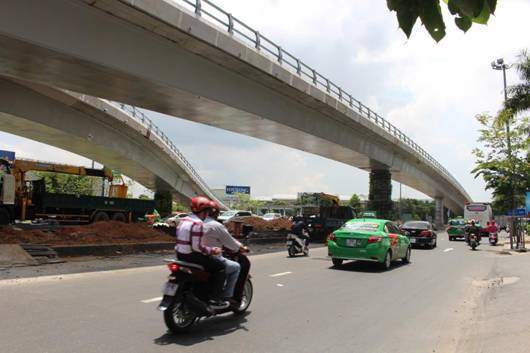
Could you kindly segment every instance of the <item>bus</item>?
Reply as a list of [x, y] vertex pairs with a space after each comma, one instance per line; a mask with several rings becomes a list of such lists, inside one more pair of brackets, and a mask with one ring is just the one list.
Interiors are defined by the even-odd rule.
[[487, 222], [493, 221], [493, 214], [492, 209], [489, 203], [472, 202], [474, 203], [466, 203], [464, 209], [464, 219], [467, 221], [474, 219], [480, 223], [481, 227], [486, 227]]

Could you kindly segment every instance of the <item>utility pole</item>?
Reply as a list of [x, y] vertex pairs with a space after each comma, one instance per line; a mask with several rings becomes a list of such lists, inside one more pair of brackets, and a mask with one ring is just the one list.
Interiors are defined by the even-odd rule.
[[[512, 171], [513, 167], [513, 163], [511, 145], [510, 129], [509, 122], [509, 118], [508, 117], [505, 122], [506, 128], [507, 155], [510, 168], [510, 176], [509, 180], [510, 186], [511, 212], [515, 212], [515, 191]], [[490, 63], [493, 70], [502, 70], [503, 74], [504, 100], [505, 104], [508, 99], [507, 91], [507, 87], [506, 70], [512, 66], [505, 63], [503, 58], [500, 58]], [[510, 227], [510, 244], [513, 249], [512, 241], [513, 227], [515, 224], [514, 220], [514, 216], [512, 216], [512, 223]]]

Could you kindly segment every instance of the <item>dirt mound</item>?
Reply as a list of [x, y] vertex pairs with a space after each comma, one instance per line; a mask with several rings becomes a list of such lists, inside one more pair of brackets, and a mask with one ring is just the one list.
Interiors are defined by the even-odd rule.
[[169, 235], [153, 229], [144, 224], [136, 223], [129, 224], [120, 222], [110, 221], [106, 222], [100, 222], [88, 225], [76, 226], [68, 226], [50, 231], [36, 230], [20, 230], [15, 227], [8, 226], [0, 228], [0, 243], [8, 244], [27, 243], [33, 244], [66, 245], [101, 244], [146, 243], [157, 242], [169, 242], [174, 241], [174, 236]]
[[[234, 221], [238, 222], [242, 222], [244, 224], [253, 225], [253, 232], [261, 232], [280, 231], [291, 230], [292, 222], [287, 219], [282, 218], [273, 220], [267, 221], [259, 217], [244, 217]], [[234, 232], [235, 222], [231, 221], [225, 224], [229, 232]]]

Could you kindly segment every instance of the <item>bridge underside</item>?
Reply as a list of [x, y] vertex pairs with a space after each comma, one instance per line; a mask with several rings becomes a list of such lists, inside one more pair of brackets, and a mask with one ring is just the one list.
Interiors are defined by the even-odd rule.
[[[95, 115], [95, 112], [89, 113], [87, 107], [82, 108], [81, 103], [72, 97], [51, 89], [46, 93], [56, 96], [53, 98], [15, 82], [0, 78], [0, 130], [67, 150], [95, 161], [113, 169], [118, 170], [153, 191], [171, 191], [175, 199], [181, 202], [185, 202], [201, 192], [192, 188], [185, 176], [180, 178], [184, 173], [167, 157], [153, 146], [153, 142], [133, 129], [129, 129], [118, 120], [104, 114]], [[47, 160], [47, 155], [41, 155], [38, 159]], [[43, 91], [48, 89], [43, 87]]]
[[[144, 29], [80, 2], [51, 0], [45, 3], [20, 1], [15, 6], [0, 4], [0, 74], [43, 83], [118, 101], [288, 146], [325, 157], [366, 170], [389, 168], [393, 179], [433, 197], [443, 197], [447, 207], [457, 212], [462, 210], [466, 195], [430, 165], [425, 164], [410, 148], [399, 141], [382, 133], [379, 128], [295, 76], [290, 78], [291, 86], [279, 81], [289, 73], [273, 64], [266, 58], [231, 42], [233, 57], [162, 22], [150, 23], [153, 19], [120, 3], [121, 11], [142, 23]], [[171, 22], [172, 10], [181, 22], [192, 21], [177, 9], [161, 9], [159, 14]], [[257, 66], [268, 67], [273, 71], [269, 75], [236, 59], [238, 49], [247, 61], [255, 60]], [[226, 40], [205, 26], [190, 22], [188, 32], [209, 30], [220, 40]], [[15, 17], [8, 14], [16, 10], [25, 15]]]

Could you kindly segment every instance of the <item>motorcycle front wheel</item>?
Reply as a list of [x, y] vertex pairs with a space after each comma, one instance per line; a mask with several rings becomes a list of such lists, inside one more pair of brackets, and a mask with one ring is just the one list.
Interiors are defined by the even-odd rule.
[[252, 300], [253, 294], [253, 286], [251, 281], [250, 278], [246, 281], [242, 296], [240, 305], [235, 309], [233, 310], [234, 314], [239, 315], [245, 313], [249, 306]]
[[197, 319], [196, 315], [185, 308], [185, 305], [181, 302], [173, 302], [164, 312], [164, 321], [167, 327], [171, 332], [175, 334], [179, 334], [188, 332]]

